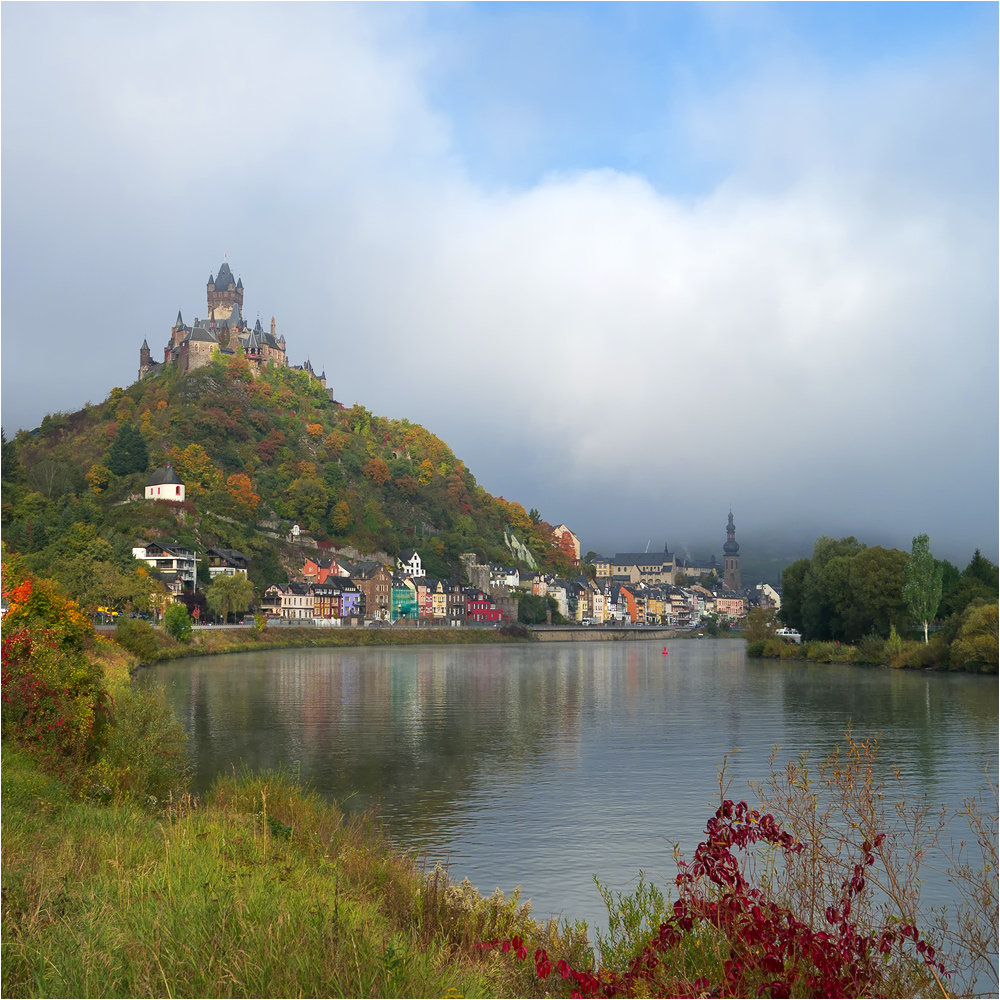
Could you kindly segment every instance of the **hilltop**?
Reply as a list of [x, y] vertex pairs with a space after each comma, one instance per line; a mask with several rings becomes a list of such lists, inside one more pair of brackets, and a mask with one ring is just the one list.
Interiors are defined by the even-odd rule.
[[[488, 494], [446, 443], [419, 425], [375, 415], [359, 404], [344, 409], [311, 373], [277, 365], [252, 366], [240, 348], [233, 352], [215, 351], [208, 364], [184, 373], [179, 364], [165, 364], [127, 388], [114, 388], [105, 401], [73, 413], [48, 414], [37, 429], [4, 441], [2, 522], [5, 546], [24, 555], [31, 571], [60, 578], [77, 595], [84, 587], [74, 585], [96, 561], [130, 577], [134, 569], [130, 551], [137, 538], [176, 540], [203, 552], [209, 547], [239, 549], [252, 558], [250, 576], [258, 587], [284, 580], [301, 562], [302, 544], [292, 546], [288, 539], [293, 523], [319, 547], [393, 556], [405, 548], [417, 549], [430, 576], [461, 575], [460, 554], [475, 551], [481, 559], [569, 572], [569, 562], [548, 524], [519, 504]], [[152, 471], [170, 462], [187, 487], [184, 503], [143, 500], [143, 488]]]

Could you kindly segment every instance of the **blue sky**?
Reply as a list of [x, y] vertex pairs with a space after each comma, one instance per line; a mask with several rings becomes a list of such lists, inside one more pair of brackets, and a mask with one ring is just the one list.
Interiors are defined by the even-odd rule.
[[655, 539], [681, 551], [718, 540], [731, 502], [744, 539], [855, 533], [869, 541], [903, 545], [926, 530], [935, 549], [962, 563], [976, 545], [997, 556], [998, 7], [994, 4], [494, 5], [6, 4], [2, 6], [2, 416], [7, 433], [37, 425], [46, 411], [76, 409], [135, 379], [141, 341], [160, 351], [179, 308], [188, 322], [205, 312], [204, 283], [226, 255], [245, 285], [248, 316], [275, 317], [293, 359], [324, 367], [340, 400], [423, 423], [450, 443], [486, 487], [576, 528], [586, 549], [632, 549]]

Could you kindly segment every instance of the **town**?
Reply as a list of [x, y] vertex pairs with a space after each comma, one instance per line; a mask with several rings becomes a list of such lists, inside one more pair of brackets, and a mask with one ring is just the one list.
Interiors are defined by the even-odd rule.
[[[707, 565], [695, 565], [668, 552], [616, 553], [612, 559], [591, 552], [582, 560], [579, 538], [564, 524], [554, 530], [580, 574], [571, 579], [510, 565], [478, 562], [475, 552], [462, 554], [466, 580], [428, 578], [416, 549], [401, 550], [394, 564], [372, 559], [350, 560], [316, 551], [303, 556], [301, 570], [286, 585], [272, 584], [265, 589], [256, 611], [269, 621], [326, 627], [371, 624], [425, 624], [451, 627], [500, 625], [504, 623], [603, 625], [653, 625], [674, 628], [696, 627], [710, 615], [728, 623], [742, 619], [750, 606], [780, 610], [780, 594], [768, 583], [742, 588], [734, 521], [730, 511], [722, 567], [712, 558]], [[212, 547], [202, 554], [178, 543], [138, 541], [132, 555], [148, 565], [170, 600], [184, 604], [197, 622], [209, 621], [204, 596], [198, 589], [198, 562], [207, 561], [209, 584], [221, 576], [247, 576], [249, 558], [240, 551]], [[146, 500], [184, 502], [186, 485], [168, 464], [151, 475], [144, 490]], [[302, 547], [311, 546], [311, 540], [294, 524], [289, 538]], [[234, 614], [252, 610], [248, 597]]]

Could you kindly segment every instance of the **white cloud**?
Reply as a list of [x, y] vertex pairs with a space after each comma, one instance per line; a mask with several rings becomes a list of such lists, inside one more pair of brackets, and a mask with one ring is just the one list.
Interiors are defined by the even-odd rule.
[[[885, 521], [891, 506], [906, 503], [943, 523], [964, 479], [995, 511], [996, 449], [996, 102], [973, 67], [937, 65], [927, 74], [887, 70], [848, 82], [780, 68], [691, 106], [689, 141], [729, 166], [725, 180], [701, 196], [676, 197], [641, 178], [609, 170], [550, 175], [529, 188], [488, 188], [466, 174], [448, 122], [427, 97], [424, 77], [434, 48], [408, 13], [351, 7], [123, 6], [57, 13], [5, 13], [5, 29], [23, 17], [50, 22], [47, 45], [4, 46], [5, 332], [31, 328], [37, 297], [10, 276], [36, 273], [58, 238], [67, 302], [50, 304], [48, 336], [62, 337], [70, 386], [87, 370], [94, 338], [111, 337], [107, 352], [126, 351], [172, 319], [180, 299], [188, 315], [200, 315], [202, 278], [224, 248], [247, 285], [247, 308], [276, 314], [293, 352], [326, 368], [340, 397], [425, 423], [451, 443], [490, 489], [537, 505], [535, 493], [595, 531], [612, 504], [649, 508], [651, 497], [685, 517], [711, 502], [710, 528], [734, 494], [770, 517], [783, 502]], [[924, 496], [927, 451], [947, 451], [959, 472]], [[864, 473], [866, 491], [835, 488], [816, 469]], [[87, 296], [129, 319], [123, 324], [69, 305]], [[114, 381], [96, 361], [84, 397], [99, 398]], [[13, 361], [30, 390], [32, 370], [6, 342], [5, 389]], [[632, 490], [582, 491], [623, 476]], [[143, 278], [124, 290], [115, 278], [138, 267]], [[67, 409], [64, 391], [44, 408]]]

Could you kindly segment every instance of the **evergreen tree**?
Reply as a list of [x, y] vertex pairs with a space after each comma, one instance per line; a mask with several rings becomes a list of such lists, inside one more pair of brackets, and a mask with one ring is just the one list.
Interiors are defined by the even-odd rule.
[[107, 466], [114, 475], [122, 476], [144, 472], [148, 469], [149, 461], [148, 449], [145, 440], [140, 432], [127, 421], [120, 426], [117, 436], [108, 451]]

